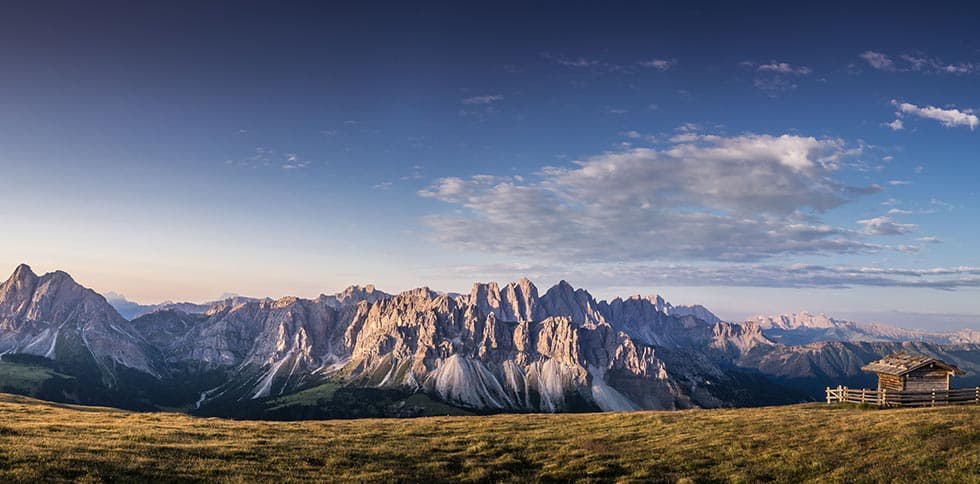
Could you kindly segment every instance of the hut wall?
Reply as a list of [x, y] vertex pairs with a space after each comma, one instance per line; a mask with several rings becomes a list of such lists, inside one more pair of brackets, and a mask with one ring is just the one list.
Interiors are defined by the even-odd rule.
[[924, 368], [912, 372], [906, 375], [905, 390], [911, 392], [928, 392], [934, 390], [947, 390], [949, 386], [948, 372], [946, 370], [933, 368]]
[[886, 374], [882, 373], [878, 373], [878, 390], [896, 391], [902, 391], [904, 388], [904, 384], [902, 378], [895, 375]]

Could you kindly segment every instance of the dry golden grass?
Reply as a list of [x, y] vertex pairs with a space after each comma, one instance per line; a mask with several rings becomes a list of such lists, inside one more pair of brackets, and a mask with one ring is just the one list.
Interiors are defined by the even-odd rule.
[[7, 395], [0, 397], [0, 481], [224, 481], [228, 482], [371, 481], [733, 481], [980, 482], [980, 407], [875, 410], [817, 404], [755, 409], [555, 415], [507, 415], [484, 417], [438, 417], [409, 420], [375, 420], [288, 422], [250, 422], [194, 418], [178, 414], [130, 413], [106, 409], [59, 406]]

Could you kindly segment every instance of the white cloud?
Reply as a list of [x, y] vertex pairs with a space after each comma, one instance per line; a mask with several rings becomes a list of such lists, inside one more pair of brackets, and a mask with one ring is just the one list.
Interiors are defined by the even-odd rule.
[[893, 60], [886, 54], [869, 50], [860, 54], [859, 57], [863, 59], [875, 69], [889, 71], [895, 70], [895, 66]]
[[869, 219], [859, 220], [856, 222], [864, 227], [863, 232], [868, 235], [902, 235], [908, 233], [916, 228], [916, 225], [910, 224], [903, 224], [894, 222], [888, 217], [877, 217]]
[[894, 208], [889, 210], [887, 213], [889, 215], [911, 215], [914, 213], [911, 211], [902, 209]]
[[898, 108], [900, 114], [912, 115], [924, 118], [938, 121], [944, 126], [948, 127], [967, 126], [973, 131], [980, 122], [980, 118], [977, 117], [972, 109], [961, 110], [953, 108], [944, 109], [932, 106], [927, 106], [921, 107], [910, 103], [893, 100], [892, 104]]
[[771, 61], [771, 62], [764, 64], [759, 64], [756, 69], [761, 72], [770, 72], [782, 74], [801, 75], [809, 75], [812, 71], [809, 67], [803, 66], [797, 66], [784, 62]]
[[448, 177], [439, 179], [418, 195], [448, 202], [458, 210], [425, 218], [431, 237], [445, 245], [461, 249], [551, 258], [573, 257], [579, 260], [638, 260], [664, 258], [682, 258], [716, 260], [758, 260], [781, 254], [848, 253], [876, 251], [884, 246], [866, 243], [858, 232], [824, 224], [818, 215], [858, 196], [877, 191], [878, 187], [850, 187], [833, 177], [850, 153], [842, 140], [789, 135], [776, 136], [751, 134], [728, 137], [687, 132], [687, 137], [661, 149], [639, 148], [601, 154], [564, 167], [544, 167], [532, 180], [517, 181], [510, 177], [476, 176], [468, 178]]
[[496, 95], [484, 95], [469, 97], [462, 100], [462, 104], [467, 105], [487, 105], [504, 100], [504, 96], [498, 94]]
[[894, 131], [898, 131], [904, 129], [904, 124], [902, 120], [903, 119], [897, 118], [895, 120], [889, 123], [885, 123], [885, 125]]
[[888, 184], [894, 186], [899, 186], [908, 185], [912, 183], [911, 181], [905, 180], [890, 180], [889, 179]]

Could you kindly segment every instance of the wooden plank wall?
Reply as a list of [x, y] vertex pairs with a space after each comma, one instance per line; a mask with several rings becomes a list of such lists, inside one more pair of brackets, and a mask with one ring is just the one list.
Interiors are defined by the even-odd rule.
[[878, 391], [884, 390], [893, 391], [902, 391], [904, 388], [904, 383], [901, 377], [888, 374], [878, 373]]
[[905, 390], [912, 392], [922, 392], [936, 390], [949, 390], [949, 385], [948, 372], [941, 369], [936, 369], [924, 368], [910, 373], [906, 375]]

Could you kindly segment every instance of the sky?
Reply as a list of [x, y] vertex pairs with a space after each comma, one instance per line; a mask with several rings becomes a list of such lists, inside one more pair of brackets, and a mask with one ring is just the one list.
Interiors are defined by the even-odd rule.
[[26, 262], [39, 272], [62, 269], [95, 290], [119, 292], [136, 301], [212, 300], [222, 294], [310, 297], [369, 282], [390, 293], [424, 285], [437, 290], [467, 292], [473, 281], [533, 279], [542, 291], [562, 278], [603, 298], [659, 293], [675, 304], [703, 304], [725, 318], [805, 310], [920, 327], [980, 327], [980, 198], [980, 35], [974, 26], [980, 10], [967, 2], [918, 4], [778, 3], [642, 2], [428, 3], [228, 2], [38, 2], [7, 6], [0, 24], [0, 269]]

